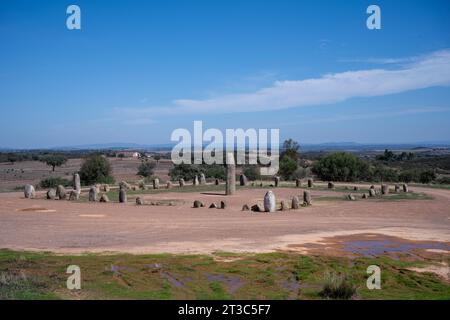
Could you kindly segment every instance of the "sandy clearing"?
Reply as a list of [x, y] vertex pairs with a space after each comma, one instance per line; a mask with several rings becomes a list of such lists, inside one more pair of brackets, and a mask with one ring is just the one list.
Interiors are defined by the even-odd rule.
[[[252, 204], [262, 200], [265, 191], [260, 189], [240, 190], [237, 195], [228, 197], [215, 193], [192, 193], [176, 192], [146, 195], [144, 199], [153, 200], [179, 199], [186, 203], [176, 206], [137, 206], [133, 203], [122, 204], [114, 203], [85, 203], [36, 199], [23, 199], [22, 193], [0, 193], [0, 247], [21, 250], [45, 250], [63, 253], [74, 253], [115, 251], [137, 253], [169, 252], [174, 253], [209, 253], [217, 250], [235, 252], [263, 252], [284, 249], [290, 245], [319, 242], [330, 237], [359, 234], [382, 234], [420, 241], [450, 242], [450, 190], [412, 188], [417, 191], [425, 192], [434, 196], [435, 200], [419, 200], [387, 202], [372, 200], [351, 202], [347, 201], [315, 202], [312, 207], [275, 214], [241, 212], [243, 203]], [[203, 200], [208, 207], [211, 202], [227, 201], [227, 210], [202, 208], [194, 210], [191, 205], [194, 199]], [[290, 188], [278, 188], [274, 190], [278, 200], [286, 199], [301, 194], [302, 190]], [[343, 193], [312, 190], [313, 199], [318, 196], [335, 196]]]

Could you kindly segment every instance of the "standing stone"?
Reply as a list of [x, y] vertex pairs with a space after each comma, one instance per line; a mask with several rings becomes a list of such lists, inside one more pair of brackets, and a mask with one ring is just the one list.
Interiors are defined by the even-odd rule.
[[289, 210], [289, 206], [287, 202], [283, 200], [282, 202], [281, 200], [281, 211], [285, 211]]
[[184, 187], [185, 186], [185, 182], [183, 178], [179, 179], [179, 185], [180, 187]]
[[365, 193], [362, 194], [362, 199], [367, 199], [367, 194]]
[[402, 188], [403, 186], [403, 192], [408, 193], [409, 191], [408, 185], [407, 184], [403, 184]]
[[359, 187], [358, 186], [354, 186], [353, 189], [354, 191], [358, 191], [359, 189]]
[[234, 155], [233, 153], [229, 153], [227, 154], [226, 163], [227, 167], [226, 174], [226, 195], [231, 195], [235, 194], [236, 186], [235, 187], [236, 181], [236, 169], [234, 159]]
[[66, 192], [65, 188], [62, 185], [58, 185], [57, 187], [56, 194], [59, 199], [62, 200], [66, 199]]
[[226, 203], [223, 201], [221, 201], [220, 204], [220, 209], [225, 209], [226, 207]]
[[120, 189], [119, 192], [119, 202], [121, 203], [125, 203], [127, 202], [127, 198], [125, 189]]
[[109, 192], [110, 190], [110, 186], [108, 184], [104, 184], [102, 188], [103, 191], [105, 192]]
[[77, 200], [79, 199], [80, 193], [77, 192], [77, 190], [72, 190], [69, 195], [69, 200], [72, 201]]
[[303, 193], [303, 203], [306, 207], [307, 206], [311, 205], [311, 196], [310, 192], [305, 190]]
[[204, 173], [201, 173], [200, 176], [200, 183], [201, 185], [205, 185], [206, 183], [206, 179]]
[[375, 189], [375, 187], [376, 186], [372, 185], [371, 184], [370, 189]]
[[193, 181], [193, 185], [195, 186], [199, 185], [199, 182], [198, 177], [196, 174]]
[[279, 185], [280, 179], [281, 178], [277, 176], [275, 177], [274, 178], [274, 183], [275, 187], [278, 187]]
[[351, 201], [355, 201], [356, 200], [354, 196], [355, 195], [349, 194], [347, 195], [347, 199]]
[[193, 207], [196, 208], [204, 207], [204, 205], [201, 201], [197, 200], [195, 200], [193, 204]]
[[157, 178], [153, 179], [153, 189], [159, 189], [159, 180], [160, 179]]
[[276, 201], [275, 196], [273, 192], [269, 190], [265, 195], [264, 198], [264, 211], [267, 212], [275, 212], [276, 208]]
[[99, 201], [103, 203], [105, 203], [109, 202], [109, 199], [107, 195], [105, 194], [104, 194], [100, 197]]
[[296, 179], [295, 181], [296, 183], [296, 187], [298, 187], [296, 188], [301, 187], [301, 179]]
[[215, 185], [219, 185], [220, 183], [219, 179], [215, 179]]
[[246, 186], [247, 184], [247, 177], [243, 174], [241, 174], [240, 177], [240, 186]]
[[395, 193], [399, 193], [400, 191], [400, 186], [397, 184], [396, 183], [394, 189], [395, 187]]
[[136, 205], [143, 205], [144, 203], [143, 199], [141, 197], [137, 197], [136, 200]]
[[34, 186], [27, 184], [24, 188], [24, 194], [25, 198], [31, 199], [35, 197], [35, 190]]
[[334, 189], [334, 183], [332, 182], [328, 182], [328, 189]]
[[384, 195], [389, 194], [389, 186], [385, 184], [384, 184], [382, 185], [381, 186], [381, 193]]
[[73, 186], [75, 191], [80, 194], [81, 192], [81, 188], [80, 177], [78, 173], [75, 173], [73, 176]]
[[56, 190], [52, 188], [48, 190], [46, 194], [47, 199], [52, 200], [54, 200], [56, 197]]
[[167, 181], [166, 185], [166, 189], [171, 189], [172, 188], [172, 184], [171, 181]]
[[375, 197], [376, 195], [375, 189], [371, 188], [370, 190], [369, 188], [369, 197]]
[[89, 201], [92, 201], [93, 202], [97, 201], [97, 188], [94, 186], [92, 186], [89, 191]]
[[307, 181], [309, 182], [307, 182], [308, 184], [308, 188], [312, 188], [313, 186], [313, 179], [309, 178]]
[[210, 204], [209, 208], [213, 208], [217, 209], [219, 207], [215, 204], [217, 203], [211, 203], [211, 206]]
[[300, 201], [298, 197], [296, 196], [295, 195], [292, 199], [291, 208], [294, 209], [299, 209], [300, 207]]

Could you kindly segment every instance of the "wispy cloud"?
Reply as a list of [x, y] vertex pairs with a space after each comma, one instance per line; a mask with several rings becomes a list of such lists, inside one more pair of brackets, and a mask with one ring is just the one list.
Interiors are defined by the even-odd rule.
[[387, 118], [403, 116], [419, 114], [450, 112], [450, 107], [426, 107], [422, 108], [414, 108], [406, 109], [395, 111], [384, 112], [368, 113], [361, 114], [339, 115], [328, 117], [308, 119], [303, 119], [301, 118], [297, 121], [287, 122], [277, 125], [282, 126], [286, 126], [303, 124], [314, 123], [330, 123], [343, 121], [360, 120], [382, 118]]
[[380, 96], [439, 86], [450, 86], [450, 50], [443, 50], [419, 57], [412, 57], [405, 60], [410, 62], [395, 69], [376, 69], [352, 71], [330, 74], [317, 78], [289, 81], [277, 81], [272, 85], [252, 92], [239, 94], [227, 94], [205, 99], [175, 99], [170, 106], [144, 108], [128, 108], [116, 110], [129, 115], [140, 117], [165, 114], [199, 114], [267, 111], [337, 103], [356, 97], [371, 97]]

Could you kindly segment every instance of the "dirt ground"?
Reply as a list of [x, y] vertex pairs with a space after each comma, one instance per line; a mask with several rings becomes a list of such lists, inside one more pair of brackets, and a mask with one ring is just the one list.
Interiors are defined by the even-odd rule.
[[[208, 253], [216, 251], [243, 252], [262, 252], [278, 250], [292, 250], [307, 251], [311, 244], [323, 244], [327, 238], [361, 235], [363, 241], [367, 234], [389, 236], [421, 242], [440, 242], [440, 246], [432, 246], [427, 249], [450, 253], [450, 190], [412, 188], [417, 192], [424, 192], [432, 196], [434, 200], [410, 200], [386, 201], [373, 199], [353, 201], [313, 201], [320, 196], [344, 196], [344, 192], [312, 190], [313, 203], [311, 207], [274, 213], [257, 213], [240, 210], [244, 204], [250, 205], [262, 201], [266, 189], [242, 189], [234, 197], [212, 192], [170, 192], [144, 195], [145, 200], [177, 200], [177, 206], [138, 206], [131, 202], [126, 204], [77, 202], [37, 199], [24, 199], [22, 192], [0, 193], [0, 248], [52, 251], [62, 253], [74, 253], [116, 251], [135, 253]], [[302, 190], [293, 188], [276, 188], [274, 191], [278, 201], [301, 194]], [[227, 209], [208, 209], [209, 203], [226, 201]], [[192, 203], [194, 199], [202, 200], [207, 207], [194, 209]], [[336, 250], [336, 245], [323, 247], [330, 251]]]

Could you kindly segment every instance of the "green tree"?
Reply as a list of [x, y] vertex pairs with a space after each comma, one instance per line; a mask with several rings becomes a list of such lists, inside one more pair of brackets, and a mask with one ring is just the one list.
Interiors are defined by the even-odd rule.
[[341, 181], [350, 182], [363, 179], [367, 176], [369, 167], [364, 161], [354, 155], [343, 152], [339, 152], [337, 153], [333, 153], [326, 156], [314, 163], [313, 172], [321, 179], [325, 181]]
[[63, 165], [63, 164], [67, 162], [67, 158], [65, 156], [61, 155], [48, 155], [41, 158], [41, 161], [52, 167], [52, 171], [55, 171], [55, 167], [59, 167]]
[[284, 141], [280, 158], [281, 159], [285, 157], [289, 157], [294, 160], [297, 161], [299, 158], [300, 145], [295, 141], [293, 139], [289, 139]]
[[105, 157], [101, 155], [96, 154], [90, 156], [85, 159], [83, 163], [79, 172], [81, 181], [86, 185], [98, 183], [114, 183], [114, 179], [112, 176], [112, 168], [109, 162]]
[[258, 166], [254, 165], [248, 165], [243, 168], [243, 173], [248, 179], [252, 181], [259, 180], [261, 179], [260, 170], [260, 169]]
[[281, 158], [279, 166], [279, 174], [286, 180], [291, 179], [293, 173], [297, 170], [298, 166], [297, 161], [293, 159], [289, 156], [285, 156]]
[[147, 160], [142, 160], [141, 164], [139, 165], [137, 175], [139, 175], [145, 177], [151, 177], [154, 173], [154, 169], [156, 165], [155, 162]]

